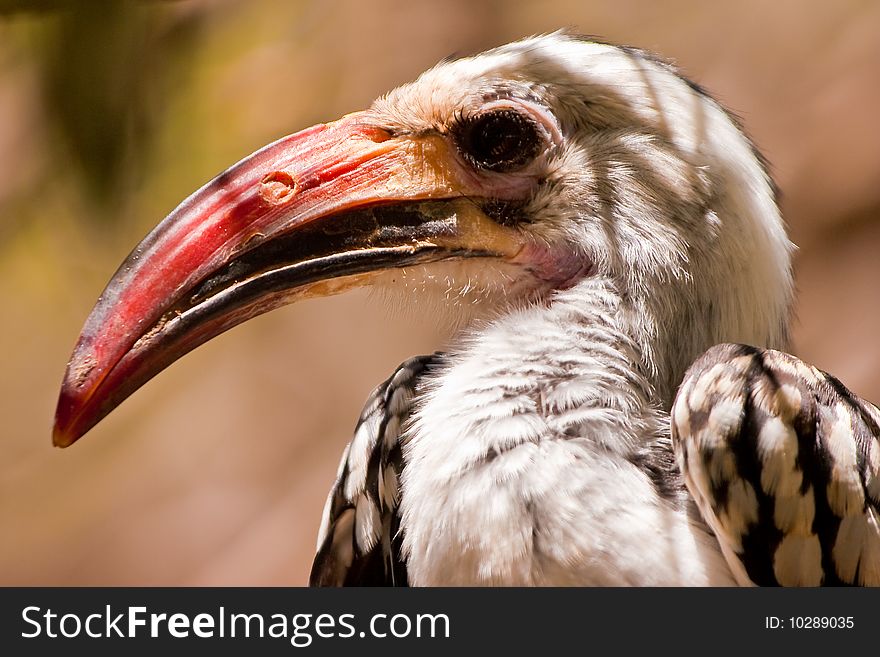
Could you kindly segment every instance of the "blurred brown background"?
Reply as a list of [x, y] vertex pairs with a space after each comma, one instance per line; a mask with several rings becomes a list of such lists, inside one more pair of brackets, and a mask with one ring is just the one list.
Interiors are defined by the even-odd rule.
[[880, 266], [880, 3], [860, 0], [821, 2], [741, 0], [727, 3], [558, 0], [554, 2], [241, 0], [74, 2], [0, 0], [0, 273], [2, 377], [0, 381], [0, 585], [105, 584], [305, 584], [324, 498], [365, 396], [401, 359], [441, 347], [443, 338], [426, 320], [422, 325], [389, 321], [382, 304], [361, 293], [289, 307], [243, 325], [193, 353], [154, 380], [70, 450], [51, 448], [50, 431], [58, 385], [80, 326], [106, 281], [133, 245], [186, 195], [227, 165], [278, 136], [368, 105], [375, 96], [413, 77], [443, 57], [474, 52], [519, 37], [564, 26], [657, 51], [674, 60], [738, 114], [773, 165], [793, 239], [801, 246], [796, 263], [800, 294], [794, 352], [835, 374], [868, 399], [880, 400], [877, 284]]

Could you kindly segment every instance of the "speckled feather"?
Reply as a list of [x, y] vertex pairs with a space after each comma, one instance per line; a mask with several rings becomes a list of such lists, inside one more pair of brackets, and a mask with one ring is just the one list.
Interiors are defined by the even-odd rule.
[[688, 370], [673, 408], [672, 436], [677, 461], [704, 517], [712, 526], [741, 584], [800, 586], [837, 585], [880, 586], [880, 410], [853, 394], [837, 379], [783, 352], [725, 343], [711, 349]]
[[408, 420], [419, 376], [439, 358], [439, 353], [428, 356], [414, 357], [401, 364], [389, 379], [376, 388], [368, 399], [357, 424], [352, 442], [347, 446], [340, 463], [336, 481], [328, 497], [318, 538], [318, 548], [310, 577], [311, 586], [376, 585], [408, 585], [405, 563], [400, 554], [399, 480], [403, 466], [400, 438], [402, 425]]

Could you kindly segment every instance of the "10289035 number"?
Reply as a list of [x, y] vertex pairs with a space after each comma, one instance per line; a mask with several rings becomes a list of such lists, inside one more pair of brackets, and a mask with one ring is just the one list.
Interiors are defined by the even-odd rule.
[[851, 616], [834, 616], [830, 617], [822, 616], [793, 616], [789, 618], [789, 627], [793, 629], [850, 629], [854, 627], [854, 618]]

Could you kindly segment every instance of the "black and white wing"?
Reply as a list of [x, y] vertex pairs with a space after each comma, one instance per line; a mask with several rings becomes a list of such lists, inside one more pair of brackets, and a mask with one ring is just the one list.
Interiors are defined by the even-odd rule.
[[352, 440], [343, 454], [336, 481], [327, 499], [318, 540], [318, 548], [310, 576], [311, 586], [381, 585], [404, 586], [408, 584], [406, 566], [401, 554], [400, 517], [398, 511], [400, 497], [399, 482], [403, 467], [401, 429], [410, 413], [419, 376], [439, 357], [435, 355], [414, 357], [401, 364], [392, 376], [372, 392], [361, 414]]
[[717, 536], [728, 563], [741, 584], [801, 586], [834, 585], [880, 585], [880, 410], [855, 395], [835, 378], [787, 354], [740, 345], [726, 344], [711, 348], [693, 364], [685, 376], [672, 409], [672, 436], [676, 459], [700, 511]]

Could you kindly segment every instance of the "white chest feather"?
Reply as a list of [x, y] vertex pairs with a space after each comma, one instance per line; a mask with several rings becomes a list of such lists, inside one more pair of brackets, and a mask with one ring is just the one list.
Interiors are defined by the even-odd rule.
[[[648, 473], [632, 456], [664, 435], [666, 415], [652, 407], [650, 387], [632, 368], [638, 361], [629, 342], [614, 326], [614, 301], [596, 283], [586, 283], [588, 288], [561, 294], [551, 307], [516, 312], [493, 324], [451, 357], [450, 365], [427, 385], [406, 442], [401, 504], [410, 579], [414, 585], [716, 585], [734, 583], [715, 540], [702, 524], [692, 524], [681, 498], [663, 495]], [[594, 303], [584, 304], [585, 293]]]

